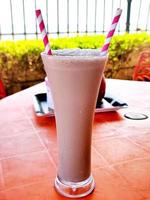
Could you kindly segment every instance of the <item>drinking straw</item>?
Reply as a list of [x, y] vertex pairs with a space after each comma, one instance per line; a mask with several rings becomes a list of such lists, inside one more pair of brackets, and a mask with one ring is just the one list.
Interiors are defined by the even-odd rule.
[[39, 26], [42, 36], [43, 41], [45, 48], [46, 54], [51, 55], [52, 55], [52, 51], [51, 50], [50, 45], [47, 34], [46, 29], [44, 23], [44, 21], [42, 15], [41, 10], [36, 10], [35, 13], [36, 11], [36, 15], [38, 22]]
[[122, 11], [122, 9], [118, 8], [111, 24], [111, 26], [106, 38], [105, 42], [101, 50], [101, 54], [102, 56], [106, 56], [107, 55], [109, 46], [112, 38], [114, 34], [115, 30], [120, 18]]

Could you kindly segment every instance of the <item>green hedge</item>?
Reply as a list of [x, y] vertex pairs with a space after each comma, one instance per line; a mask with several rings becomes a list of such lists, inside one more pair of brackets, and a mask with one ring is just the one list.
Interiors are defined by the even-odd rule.
[[[37, 60], [38, 62], [40, 53], [41, 52], [45, 49], [41, 40], [24, 40], [20, 41], [1, 41], [0, 44], [0, 69], [7, 66], [8, 69], [12, 68], [13, 64], [18, 64], [23, 67], [23, 66], [28, 64], [32, 66], [33, 64], [38, 66]], [[121, 58], [126, 57], [127, 54], [134, 49], [144, 45], [149, 45], [150, 47], [150, 35], [146, 33], [138, 33], [134, 34], [126, 34], [114, 36], [111, 42], [111, 44], [109, 50], [109, 59], [113, 62], [118, 62], [121, 56]], [[69, 38], [62, 38], [54, 39], [50, 38], [51, 44], [52, 49], [76, 48], [90, 48], [94, 49], [97, 48], [101, 48], [103, 44], [105, 39], [104, 35], [96, 35], [92, 36], [80, 36]]]
[[[0, 78], [4, 83], [7, 93], [7, 94], [11, 94], [31, 86], [35, 84], [44, 80], [45, 74], [40, 54], [44, 49], [43, 42], [40, 40], [24, 40], [20, 41], [0, 41]], [[109, 59], [106, 66], [105, 71], [105, 76], [108, 78], [114, 78], [125, 79], [129, 80], [132, 79], [133, 69], [139, 53], [144, 49], [150, 49], [150, 35], [146, 33], [139, 33], [135, 34], [126, 34], [114, 36], [111, 42], [109, 50]], [[52, 49], [77, 48], [90, 48], [94, 49], [97, 48], [101, 48], [104, 43], [105, 37], [104, 35], [96, 35], [92, 36], [80, 36], [69, 38], [62, 38], [54, 39], [50, 38], [51, 45]]]

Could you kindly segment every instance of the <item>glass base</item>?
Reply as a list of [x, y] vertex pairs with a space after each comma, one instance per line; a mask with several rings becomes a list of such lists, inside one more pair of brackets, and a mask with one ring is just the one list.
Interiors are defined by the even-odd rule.
[[92, 176], [89, 177], [89, 178], [83, 181], [79, 182], [73, 182], [63, 181], [58, 178], [60, 177], [56, 177], [55, 182], [55, 188], [58, 193], [66, 197], [73, 198], [78, 198], [86, 196], [92, 192], [94, 190], [95, 186], [94, 180]]

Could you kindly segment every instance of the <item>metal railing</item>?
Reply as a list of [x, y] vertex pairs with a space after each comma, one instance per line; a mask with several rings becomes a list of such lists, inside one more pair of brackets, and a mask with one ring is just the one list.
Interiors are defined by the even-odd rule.
[[111, 21], [117, 7], [123, 8], [123, 13], [119, 24], [117, 28], [116, 33], [129, 32], [135, 32], [140, 30], [150, 32], [150, 0], [79, 0], [60, 0], [50, 1], [46, 0], [41, 2], [37, 0], [19, 0], [21, 1], [13, 0], [6, 0], [1, 2], [0, 9], [0, 39], [19, 39], [38, 38], [40, 34], [36, 21], [35, 14], [35, 8], [41, 8], [46, 26], [48, 34], [50, 34], [54, 37], [70, 35], [83, 34], [93, 34], [104, 33], [108, 31]]

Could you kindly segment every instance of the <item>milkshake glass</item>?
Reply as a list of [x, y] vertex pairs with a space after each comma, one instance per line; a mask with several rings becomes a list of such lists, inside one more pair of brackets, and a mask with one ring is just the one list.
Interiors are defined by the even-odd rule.
[[95, 108], [100, 84], [105, 64], [107, 60], [107, 56], [100, 56], [100, 50], [78, 50], [63, 50], [53, 51], [53, 55], [46, 55], [45, 53], [41, 53], [41, 55], [51, 90], [54, 103], [56, 122], [58, 146], [58, 170], [55, 182], [55, 189], [64, 196], [75, 198], [86, 196], [92, 192], [95, 186], [91, 171], [91, 146], [92, 126]]

